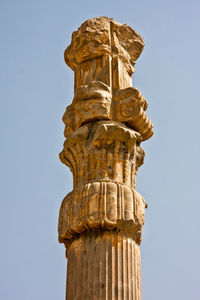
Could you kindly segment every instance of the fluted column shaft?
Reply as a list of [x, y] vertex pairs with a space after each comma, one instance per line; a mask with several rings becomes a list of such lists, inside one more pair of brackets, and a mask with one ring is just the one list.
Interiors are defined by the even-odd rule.
[[73, 242], [67, 252], [68, 263], [67, 276], [67, 289], [66, 300], [84, 300], [86, 299], [105, 300], [111, 299], [114, 300], [141, 300], [141, 268], [140, 247], [134, 242], [132, 238], [124, 234], [114, 231], [115, 232], [105, 231], [100, 231], [96, 232], [88, 232], [82, 235]]

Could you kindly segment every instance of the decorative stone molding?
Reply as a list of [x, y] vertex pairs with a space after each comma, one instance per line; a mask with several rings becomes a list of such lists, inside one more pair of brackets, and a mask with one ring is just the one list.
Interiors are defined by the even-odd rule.
[[[114, 63], [118, 65], [119, 61], [129, 77], [133, 74], [135, 62], [138, 58], [143, 50], [144, 44], [143, 40], [139, 34], [128, 25], [123, 25], [115, 21], [111, 18], [103, 17], [99, 17], [88, 20], [82, 24], [80, 28], [72, 34], [72, 41], [69, 47], [66, 49], [64, 57], [66, 62], [70, 68], [76, 72], [82, 70], [82, 72], [85, 76], [86, 71], [83, 67], [82, 63], [86, 61], [93, 61], [93, 59], [105, 57], [109, 60], [109, 56], [115, 59]], [[96, 71], [96, 76], [99, 76], [98, 80], [104, 82], [102, 74], [105, 70], [103, 71], [104, 64], [100, 61], [99, 68], [95, 64], [95, 69], [91, 67], [91, 70]], [[121, 77], [123, 74], [122, 70], [118, 70], [116, 67], [116, 71]], [[97, 78], [91, 73], [91, 77], [92, 81]], [[85, 78], [89, 79], [89, 73]], [[82, 83], [87, 85], [87, 82]], [[101, 72], [98, 72], [100, 68]]]
[[70, 168], [74, 177], [74, 189], [88, 182], [97, 180], [112, 180], [123, 183], [135, 188], [136, 173], [138, 168], [143, 162], [144, 156], [144, 152], [140, 146], [140, 134], [119, 123], [108, 121], [99, 121], [86, 124], [78, 129], [65, 141], [63, 150], [60, 155], [60, 160]]
[[137, 131], [141, 134], [141, 140], [145, 140], [151, 137], [153, 133], [153, 126], [145, 111], [148, 105], [146, 101], [141, 94], [136, 88], [130, 87], [125, 89], [115, 90], [112, 94], [109, 87], [103, 83], [98, 81], [93, 81], [90, 85], [86, 85], [78, 87], [75, 94], [72, 105], [68, 106], [64, 115], [63, 120], [66, 126], [65, 129], [65, 136], [68, 138], [72, 132], [87, 122], [92, 122], [95, 120], [111, 120], [126, 124], [131, 128]]
[[[120, 231], [124, 228], [129, 235], [139, 244], [141, 241], [142, 227], [144, 223], [144, 218], [146, 203], [141, 195], [129, 187], [120, 183], [108, 181], [96, 181], [87, 184], [81, 188], [74, 191], [67, 195], [62, 204], [60, 209], [59, 236], [59, 241], [66, 244], [67, 248], [76, 237], [85, 231], [97, 230], [114, 230], [116, 229]], [[127, 223], [126, 229], [125, 227], [124, 223]]]

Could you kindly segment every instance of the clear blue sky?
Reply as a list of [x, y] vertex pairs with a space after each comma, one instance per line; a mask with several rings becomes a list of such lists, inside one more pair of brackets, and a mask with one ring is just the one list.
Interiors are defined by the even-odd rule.
[[62, 199], [72, 188], [72, 177], [69, 169], [59, 162], [58, 153], [62, 150], [64, 125], [61, 120], [66, 106], [73, 100], [73, 72], [64, 64], [63, 55], [64, 50], [71, 40], [71, 35], [86, 19], [98, 16], [107, 16], [112, 17], [121, 23], [126, 23], [133, 27], [144, 39], [146, 46], [136, 65], [136, 70], [133, 80], [133, 85], [138, 87], [149, 103], [149, 114], [155, 126], [154, 138], [142, 144], [146, 154], [145, 163], [140, 169], [137, 181], [137, 189], [145, 198], [148, 204], [142, 244], [142, 274], [143, 300], [200, 300], [200, 201], [199, 197], [200, 175], [200, 141], [199, 122], [200, 98], [200, 2], [193, 0], [150, 0], [136, 1], [126, 0], [76, 1], [26, 0], [0, 0], [0, 27], [1, 35], [0, 58], [1, 62], [0, 75], [1, 127], [1, 166], [0, 251], [0, 300], [64, 300], [65, 290], [66, 263], [64, 246], [57, 243], [57, 222], [59, 209]]

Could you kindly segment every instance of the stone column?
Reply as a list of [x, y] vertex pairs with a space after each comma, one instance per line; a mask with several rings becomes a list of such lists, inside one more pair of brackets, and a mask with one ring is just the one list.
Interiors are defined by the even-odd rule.
[[153, 133], [153, 126], [146, 113], [147, 103], [139, 91], [131, 85], [135, 62], [140, 55], [144, 46], [142, 38], [129, 25], [122, 25], [110, 18], [100, 17], [89, 20], [82, 24], [80, 28], [72, 34], [72, 41], [70, 45], [65, 51], [65, 62], [75, 72], [74, 97], [71, 105], [67, 107], [63, 119], [65, 126], [64, 134], [66, 138], [63, 150], [60, 154], [61, 161], [69, 167], [73, 175], [73, 190], [64, 198], [60, 210], [58, 232], [59, 230], [59, 241], [65, 244], [68, 263], [66, 300], [104, 300], [141, 300], [141, 271], [140, 246], [146, 203], [142, 196], [136, 192], [136, 176], [138, 169], [143, 163], [145, 153], [140, 146], [141, 142], [151, 137]]

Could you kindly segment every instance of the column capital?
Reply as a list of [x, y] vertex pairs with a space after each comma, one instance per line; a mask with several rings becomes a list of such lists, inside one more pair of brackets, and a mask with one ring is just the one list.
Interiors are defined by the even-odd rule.
[[97, 17], [86, 21], [79, 27], [77, 31], [73, 32], [72, 37], [71, 43], [65, 51], [65, 55], [64, 56], [66, 64], [73, 70], [75, 71], [80, 64], [86, 61], [95, 59], [102, 56], [111, 56], [121, 60], [128, 73], [131, 74], [134, 72], [134, 68], [135, 62], [138, 58], [143, 50], [144, 44], [142, 37], [134, 30], [126, 24], [121, 24], [115, 21], [111, 18], [105, 17]]

